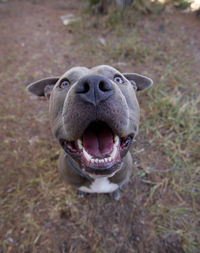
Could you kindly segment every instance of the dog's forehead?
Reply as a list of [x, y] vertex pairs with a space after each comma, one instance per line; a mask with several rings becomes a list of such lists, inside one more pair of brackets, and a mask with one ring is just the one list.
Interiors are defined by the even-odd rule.
[[89, 74], [89, 69], [85, 67], [74, 67], [72, 68], [66, 72], [64, 73], [62, 77], [66, 77], [70, 79], [71, 80], [79, 79], [80, 78], [85, 75]]
[[121, 73], [118, 70], [108, 65], [101, 65], [91, 68], [90, 72], [92, 73], [90, 74], [96, 74], [103, 75], [108, 77], [112, 76], [117, 73]]
[[77, 80], [87, 75], [101, 75], [105, 76], [109, 78], [109, 77], [113, 77], [114, 74], [119, 73], [120, 73], [118, 70], [108, 65], [99, 65], [90, 69], [85, 67], [74, 67], [69, 70], [63, 74], [64, 75], [60, 78], [66, 77], [70, 80]]

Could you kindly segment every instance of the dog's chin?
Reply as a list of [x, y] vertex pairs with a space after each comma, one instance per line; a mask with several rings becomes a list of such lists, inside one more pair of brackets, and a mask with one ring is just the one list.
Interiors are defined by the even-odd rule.
[[96, 122], [91, 122], [88, 126], [84, 131], [82, 136], [74, 141], [69, 141], [64, 139], [60, 139], [60, 143], [64, 150], [68, 154], [79, 163], [81, 171], [86, 174], [94, 178], [101, 177], [109, 177], [113, 176], [116, 172], [120, 170], [121, 163], [123, 158], [127, 152], [134, 136], [133, 134], [121, 137], [115, 133], [113, 131], [106, 123], [100, 121]]

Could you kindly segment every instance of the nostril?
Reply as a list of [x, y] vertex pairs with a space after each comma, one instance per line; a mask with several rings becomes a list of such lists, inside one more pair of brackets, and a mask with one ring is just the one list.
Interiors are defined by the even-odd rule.
[[80, 85], [79, 84], [77, 91], [76, 89], [76, 93], [81, 93], [79, 94], [84, 93], [82, 94], [89, 92], [90, 88], [90, 84], [86, 81], [84, 82]]
[[107, 83], [103, 81], [100, 81], [99, 85], [99, 89], [104, 92], [111, 90], [110, 89], [110, 87], [108, 87]]
[[83, 86], [84, 86], [83, 93], [87, 93], [90, 89], [90, 86], [88, 82], [85, 82]]

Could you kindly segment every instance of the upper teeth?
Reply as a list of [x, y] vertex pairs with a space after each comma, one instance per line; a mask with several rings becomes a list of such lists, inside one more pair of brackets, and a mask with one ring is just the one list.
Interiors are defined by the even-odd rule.
[[83, 153], [86, 159], [89, 161], [93, 158], [92, 157], [83, 147]]
[[95, 164], [111, 162], [113, 160], [114, 160], [117, 153], [119, 142], [120, 140], [118, 136], [115, 136], [114, 141], [113, 149], [110, 155], [108, 156], [110, 157], [103, 158], [101, 159], [92, 157], [85, 149], [83, 146], [82, 142], [79, 138], [77, 142], [79, 149], [83, 151], [83, 154], [85, 158], [87, 161]]
[[82, 150], [83, 147], [82, 142], [79, 138], [78, 141], [77, 141], [79, 149]]

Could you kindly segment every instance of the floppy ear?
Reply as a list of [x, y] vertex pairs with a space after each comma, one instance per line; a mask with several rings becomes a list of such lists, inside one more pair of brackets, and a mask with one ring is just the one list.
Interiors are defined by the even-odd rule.
[[32, 93], [37, 96], [44, 96], [48, 98], [50, 97], [50, 94], [54, 86], [59, 79], [59, 77], [51, 77], [43, 79], [42, 79], [28, 85], [27, 90], [28, 92]]
[[142, 75], [141, 75], [134, 73], [123, 73], [124, 76], [133, 84], [135, 89], [137, 90], [135, 91], [140, 91], [146, 89], [152, 85], [153, 85], [153, 80], [149, 78]]

